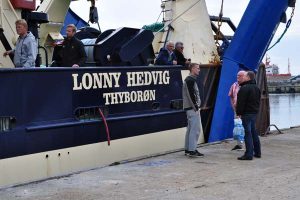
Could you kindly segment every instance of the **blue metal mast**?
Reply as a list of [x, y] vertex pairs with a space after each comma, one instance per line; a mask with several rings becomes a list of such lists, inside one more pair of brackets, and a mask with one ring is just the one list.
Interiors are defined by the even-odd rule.
[[209, 142], [219, 141], [228, 138], [232, 138], [233, 122], [233, 113], [228, 95], [230, 87], [236, 80], [236, 75], [238, 71], [242, 69], [255, 71], [259, 65], [269, 45], [280, 22], [282, 16], [285, 12], [289, 4], [289, 0], [250, 0], [250, 1], [237, 29], [231, 43], [225, 53], [223, 58], [223, 62], [216, 101], [209, 138]]

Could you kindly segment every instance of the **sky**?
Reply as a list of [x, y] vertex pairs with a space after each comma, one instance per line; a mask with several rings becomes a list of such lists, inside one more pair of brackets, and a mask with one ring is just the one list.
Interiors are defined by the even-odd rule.
[[[96, 6], [98, 10], [100, 27], [102, 31], [113, 28], [124, 27], [122, 26], [140, 28], [144, 25], [156, 22], [161, 11], [160, 4], [161, 6], [161, 0], [98, 0]], [[266, 54], [270, 57], [271, 63], [278, 65], [281, 73], [288, 73], [288, 58], [290, 61], [290, 67], [292, 75], [296, 75], [300, 74], [300, 54], [299, 56], [300, 48], [300, 4], [297, 0], [296, 5], [295, 14], [293, 18], [291, 26], [285, 35], [279, 43]], [[236, 26], [237, 26], [250, 0], [224, 0], [223, 16], [231, 19]], [[83, 1], [72, 2], [71, 9], [84, 19], [88, 21], [90, 3], [85, 0]], [[206, 0], [206, 2], [209, 14], [218, 16], [221, 4], [221, 0]], [[277, 30], [277, 31], [271, 44], [273, 44], [279, 37], [285, 28], [286, 24], [281, 23]], [[291, 12], [291, 8], [290, 7], [286, 12], [288, 20]], [[226, 33], [226, 26], [224, 30]]]

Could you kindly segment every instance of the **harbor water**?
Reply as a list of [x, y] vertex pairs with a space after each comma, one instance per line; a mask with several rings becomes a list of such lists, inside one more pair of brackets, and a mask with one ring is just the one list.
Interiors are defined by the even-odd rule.
[[271, 94], [269, 95], [270, 107], [270, 124], [275, 124], [278, 128], [282, 129], [284, 128], [288, 128], [300, 125], [300, 119], [299, 115], [300, 111], [300, 96], [299, 92], [294, 94]]

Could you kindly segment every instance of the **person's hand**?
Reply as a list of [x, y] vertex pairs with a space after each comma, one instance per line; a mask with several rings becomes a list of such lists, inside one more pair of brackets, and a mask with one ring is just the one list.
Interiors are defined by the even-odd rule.
[[10, 50], [3, 53], [4, 58], [5, 57], [11, 53], [13, 51]]
[[77, 64], [73, 64], [72, 68], [73, 67], [74, 68], [78, 68], [80, 66]]
[[175, 59], [173, 62], [173, 65], [177, 65], [177, 61]]

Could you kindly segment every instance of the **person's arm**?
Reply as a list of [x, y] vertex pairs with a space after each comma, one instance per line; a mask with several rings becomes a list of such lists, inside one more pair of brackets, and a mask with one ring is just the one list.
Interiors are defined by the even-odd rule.
[[6, 57], [7, 55], [14, 54], [14, 48], [13, 50], [9, 50], [3, 53], [3, 56]]
[[245, 107], [247, 99], [247, 93], [246, 88], [244, 88], [242, 87], [239, 91], [237, 97], [236, 110], [236, 114], [239, 116], [243, 114]]
[[177, 65], [177, 58], [175, 54], [173, 53], [170, 55], [172, 59], [169, 63], [171, 64], [169, 65]]
[[233, 109], [235, 109], [234, 100], [234, 93], [233, 92], [234, 88], [234, 84], [233, 84], [230, 89], [228, 95], [230, 98], [231, 105]]
[[27, 50], [27, 58], [25, 64], [23, 66], [24, 68], [28, 68], [35, 67], [35, 62], [37, 55], [37, 45], [35, 39], [30, 39], [29, 41], [24, 44], [23, 44]]
[[86, 61], [87, 57], [84, 47], [83, 43], [80, 41], [78, 44], [78, 51], [80, 59], [79, 60], [77, 64], [80, 66], [84, 66], [84, 65]]
[[175, 49], [174, 53], [177, 59], [175, 60], [177, 60], [177, 64], [180, 65], [185, 66], [187, 60], [184, 58], [183, 54], [179, 52], [176, 50]]
[[157, 57], [156, 62], [154, 62], [158, 65], [166, 65], [170, 64], [168, 62], [168, 55], [169, 57], [167, 50], [163, 49], [161, 49], [158, 56]]
[[199, 108], [197, 104], [196, 103], [196, 98], [194, 84], [196, 83], [190, 78], [188, 79], [186, 79], [187, 91], [189, 99], [191, 105], [193, 105], [193, 109], [196, 111], [200, 109]]

